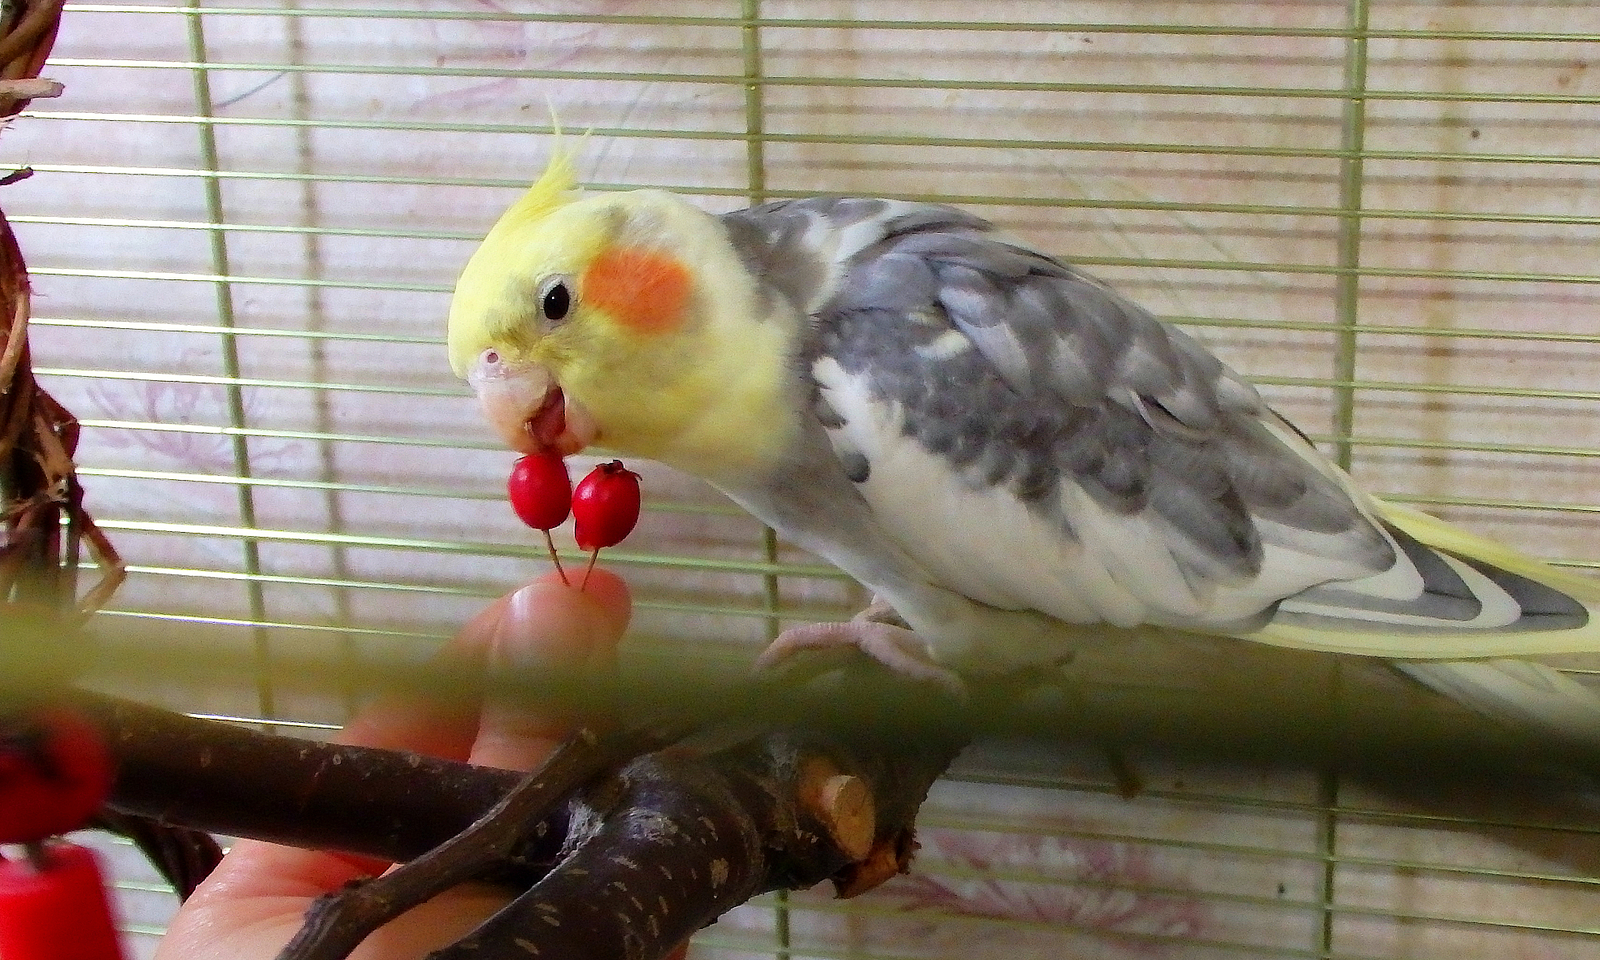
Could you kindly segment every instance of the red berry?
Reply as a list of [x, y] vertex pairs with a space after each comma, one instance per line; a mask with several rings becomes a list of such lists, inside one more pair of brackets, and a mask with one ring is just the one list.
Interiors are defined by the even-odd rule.
[[563, 523], [570, 514], [572, 501], [572, 487], [565, 461], [553, 453], [524, 456], [514, 464], [507, 483], [508, 498], [517, 516], [530, 527], [547, 531]]
[[640, 494], [639, 475], [627, 469], [619, 460], [599, 465], [580, 481], [574, 491], [572, 501], [575, 539], [580, 548], [593, 551], [619, 543], [632, 531], [640, 514]]
[[90, 849], [58, 841], [43, 848], [32, 864], [26, 859], [0, 860], [0, 956], [10, 960], [119, 960], [123, 957], [97, 856]]
[[30, 713], [0, 731], [0, 843], [27, 843], [82, 828], [103, 803], [113, 782], [112, 759], [97, 727], [73, 710], [47, 707]]

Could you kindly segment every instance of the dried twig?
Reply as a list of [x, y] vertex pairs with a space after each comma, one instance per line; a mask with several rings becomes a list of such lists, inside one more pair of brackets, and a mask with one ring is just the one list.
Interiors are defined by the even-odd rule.
[[[59, 23], [64, 0], [33, 0], [25, 5], [21, 17], [6, 25], [5, 35], [0, 38], [0, 78], [15, 79], [36, 77], [52, 46]], [[15, 113], [24, 107], [26, 102], [19, 104], [9, 112]]]
[[41, 78], [26, 78], [13, 80], [0, 80], [0, 100], [23, 101], [39, 98], [52, 98], [60, 96], [64, 90], [64, 86], [58, 81]]
[[[78, 421], [33, 379], [27, 337], [30, 309], [30, 287], [25, 261], [8, 221], [0, 214], [0, 343], [0, 517], [5, 527], [0, 543], [0, 613], [9, 603], [28, 602], [62, 610], [75, 609], [80, 618], [97, 609], [114, 591], [124, 575], [121, 558], [84, 509], [72, 459], [78, 439]], [[18, 17], [0, 25], [0, 119], [14, 116], [34, 97], [60, 95], [61, 84], [37, 77], [52, 45], [61, 14], [61, 0], [35, 0], [18, 6]], [[100, 579], [81, 599], [76, 596], [75, 555], [80, 538], [86, 538], [100, 570]]]
[[[75, 418], [33, 379], [26, 334], [29, 312], [28, 282], [25, 263], [10, 225], [0, 213], [0, 303], [10, 303], [3, 349], [0, 353], [0, 515], [5, 525], [5, 537], [0, 542], [0, 605], [24, 601], [75, 611], [80, 619], [97, 609], [119, 585], [125, 573], [121, 558], [84, 508], [72, 458], [80, 432]], [[75, 594], [75, 554], [80, 538], [86, 539], [100, 571], [99, 579], [81, 599]], [[61, 526], [62, 515], [67, 519], [64, 544]]]

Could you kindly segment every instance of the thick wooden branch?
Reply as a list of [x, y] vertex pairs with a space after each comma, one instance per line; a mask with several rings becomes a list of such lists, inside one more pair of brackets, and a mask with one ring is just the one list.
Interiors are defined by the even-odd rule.
[[409, 754], [272, 736], [92, 694], [74, 694], [75, 704], [105, 728], [119, 767], [113, 807], [180, 826], [303, 846], [333, 848], [411, 864], [315, 907], [304, 935], [283, 956], [297, 960], [328, 960], [344, 956], [377, 925], [446, 887], [473, 877], [509, 880], [526, 890], [513, 904], [443, 956], [488, 956], [512, 943], [553, 956], [659, 957], [722, 913], [766, 890], [803, 888], [831, 878], [842, 896], [864, 891], [905, 869], [911, 856], [915, 815], [928, 789], [968, 740], [967, 711], [943, 687], [901, 680], [864, 660], [819, 685], [761, 689], [746, 702], [782, 703], [756, 721], [743, 712], [636, 757], [601, 750], [599, 767], [560, 759], [560, 791], [544, 789], [537, 802], [515, 803], [538, 778]]
[[198, 830], [310, 848], [335, 849], [395, 861], [409, 860], [444, 842], [488, 811], [522, 779], [518, 773], [400, 752], [324, 743], [263, 733], [219, 722], [189, 718], [166, 710], [91, 693], [72, 693], [71, 702], [98, 722], [106, 732], [119, 769], [110, 805], [119, 810]]
[[865, 891], [907, 868], [914, 847], [914, 815], [931, 785], [965, 741], [947, 726], [945, 734], [898, 741], [839, 730], [779, 731], [711, 753], [675, 748], [641, 757], [589, 792], [573, 810], [566, 857], [544, 879], [473, 934], [435, 956], [441, 960], [485, 956], [492, 945], [513, 941], [533, 955], [627, 960], [660, 955], [726, 911], [767, 890], [804, 888], [831, 879], [842, 897]]

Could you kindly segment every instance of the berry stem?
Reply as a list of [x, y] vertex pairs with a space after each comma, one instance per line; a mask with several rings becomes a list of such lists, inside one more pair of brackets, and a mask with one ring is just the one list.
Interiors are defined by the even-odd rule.
[[591, 553], [589, 560], [585, 569], [584, 576], [579, 588], [580, 593], [586, 589], [587, 583], [597, 560], [599, 548], [595, 548]]
[[26, 842], [23, 846], [24, 860], [35, 873], [45, 873], [49, 867], [49, 856], [43, 840], [34, 840]]
[[[559, 559], [550, 529], [543, 529], [543, 534], [546, 541], [548, 553], [564, 585], [570, 587], [571, 583]], [[591, 566], [594, 561], [591, 557]], [[586, 573], [585, 582], [588, 578]]]

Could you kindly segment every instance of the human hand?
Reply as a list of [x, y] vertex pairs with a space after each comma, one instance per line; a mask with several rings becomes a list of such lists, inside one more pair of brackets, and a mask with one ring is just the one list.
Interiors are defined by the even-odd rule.
[[[244, 840], [239, 841], [176, 914], [156, 954], [157, 960], [265, 960], [276, 956], [300, 927], [311, 901], [353, 880], [381, 873], [389, 864], [365, 857]], [[627, 586], [618, 576], [596, 568], [583, 593], [566, 585], [552, 572], [497, 600], [468, 623], [446, 646], [443, 656], [491, 666], [609, 667], [632, 610]], [[412, 699], [389, 698], [362, 712], [340, 733], [339, 742], [413, 751], [507, 769], [532, 770], [561, 742], [571, 726], [567, 718], [489, 701], [470, 715]], [[510, 892], [487, 884], [466, 884], [449, 891], [378, 929], [351, 956], [353, 960], [412, 960], [454, 942], [509, 901]]]

